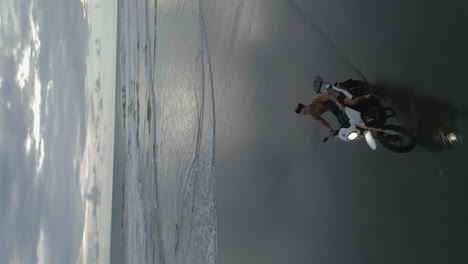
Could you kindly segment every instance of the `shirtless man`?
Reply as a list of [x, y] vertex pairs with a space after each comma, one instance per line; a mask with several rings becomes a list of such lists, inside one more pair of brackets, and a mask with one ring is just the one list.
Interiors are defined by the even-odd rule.
[[361, 97], [356, 97], [352, 99], [347, 98], [342, 94], [336, 91], [328, 91], [315, 97], [312, 100], [308, 105], [304, 105], [299, 103], [295, 111], [297, 113], [301, 115], [310, 115], [314, 119], [318, 121], [327, 128], [330, 133], [334, 131], [333, 130], [329, 123], [324, 119], [320, 116], [325, 112], [331, 110], [335, 105], [340, 111], [344, 111], [344, 105], [349, 106], [353, 106], [360, 103], [368, 97], [363, 96]]

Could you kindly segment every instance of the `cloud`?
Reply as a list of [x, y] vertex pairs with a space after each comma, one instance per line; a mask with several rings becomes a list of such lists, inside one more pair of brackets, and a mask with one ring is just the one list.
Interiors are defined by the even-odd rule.
[[101, 199], [101, 193], [100, 188], [96, 185], [94, 185], [90, 190], [89, 192], [85, 194], [85, 198], [91, 202], [93, 206], [93, 216], [97, 216], [96, 215], [97, 206], [99, 206]]
[[25, 1], [5, 0], [0, 2], [0, 19], [2, 27], [1, 26], [2, 43], [0, 47], [3, 53], [9, 54], [8, 53], [12, 54], [16, 51], [26, 43], [29, 37], [30, 33], [30, 28], [29, 17], [25, 14], [30, 11], [33, 7], [33, 3], [30, 1]]
[[87, 26], [80, 3], [56, 0], [26, 1], [6, 0], [0, 2], [0, 99], [0, 209], [2, 213], [0, 220], [0, 263], [8, 263], [14, 260], [23, 263], [43, 262], [48, 263], [74, 263], [78, 257], [83, 230], [83, 213], [84, 207], [77, 179], [80, 172], [79, 164], [83, 154], [83, 143], [86, 137], [86, 103], [84, 95], [84, 86], [86, 69], [85, 58], [87, 51]]
[[43, 230], [41, 228], [39, 240], [37, 245], [36, 252], [37, 263], [39, 264], [43, 264], [47, 263], [46, 257], [45, 254], [46, 249], [45, 246], [46, 246], [45, 237]]
[[95, 39], [96, 53], [96, 55], [99, 59], [101, 56], [101, 46], [102, 44], [101, 39]]
[[[35, 249], [39, 236], [39, 229], [40, 221], [37, 221], [37, 209], [34, 207], [40, 199], [40, 193], [37, 192], [37, 186], [28, 184], [31, 176], [35, 174], [35, 150], [27, 155], [22, 147], [27, 137], [28, 113], [22, 103], [19, 92], [19, 89], [9, 82], [4, 82], [1, 88], [1, 97], [11, 103], [11, 109], [7, 109], [6, 104], [1, 104], [0, 117], [0, 125], [2, 128], [2, 137], [0, 141], [0, 208], [2, 215], [0, 222], [1, 247], [0, 262], [7, 263], [12, 259], [21, 256], [24, 261], [31, 263], [35, 258]], [[28, 220], [32, 217], [36, 218], [35, 222]], [[32, 207], [30, 211], [24, 209]]]
[[95, 90], [97, 93], [101, 91], [101, 77], [99, 74], [98, 77], [95, 82]]

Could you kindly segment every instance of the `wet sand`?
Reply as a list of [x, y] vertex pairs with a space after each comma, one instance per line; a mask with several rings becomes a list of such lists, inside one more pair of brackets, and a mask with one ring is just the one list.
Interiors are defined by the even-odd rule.
[[[467, 123], [456, 116], [467, 107], [466, 71], [468, 67], [468, 29], [465, 22], [468, 12], [467, 5], [462, 0], [443, 4], [439, 1], [331, 1], [256, 1], [204, 0], [203, 11], [213, 72], [216, 109], [216, 162], [219, 263], [462, 263], [468, 256], [464, 249], [464, 240], [468, 233], [466, 208], [466, 169], [462, 166], [467, 156], [466, 144], [448, 151], [430, 137], [440, 127], [455, 126], [466, 132]], [[307, 102], [314, 95], [312, 83], [316, 74], [331, 82], [354, 78], [366, 78], [387, 101], [400, 108], [399, 121], [412, 128], [424, 139], [415, 151], [404, 155], [391, 153], [381, 147], [373, 153], [364, 142], [346, 143], [337, 141], [321, 144], [327, 130], [312, 120], [296, 115], [293, 111], [298, 102]]]

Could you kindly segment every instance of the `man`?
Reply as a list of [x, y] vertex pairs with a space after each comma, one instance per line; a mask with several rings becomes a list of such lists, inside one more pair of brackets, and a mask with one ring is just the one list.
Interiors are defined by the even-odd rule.
[[367, 98], [367, 96], [357, 97], [351, 99], [347, 98], [342, 94], [336, 91], [328, 91], [315, 97], [312, 100], [307, 106], [299, 103], [295, 111], [297, 113], [301, 115], [310, 115], [314, 119], [318, 121], [327, 128], [330, 133], [334, 131], [327, 121], [321, 117], [322, 114], [337, 107], [340, 111], [344, 111], [344, 105], [349, 106], [353, 106], [358, 104]]

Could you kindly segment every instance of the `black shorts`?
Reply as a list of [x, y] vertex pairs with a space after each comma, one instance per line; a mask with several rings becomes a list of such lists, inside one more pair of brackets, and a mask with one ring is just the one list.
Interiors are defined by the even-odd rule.
[[345, 104], [344, 103], [345, 98], [346, 98], [344, 94], [340, 93], [337, 98], [337, 99], [341, 104]]

